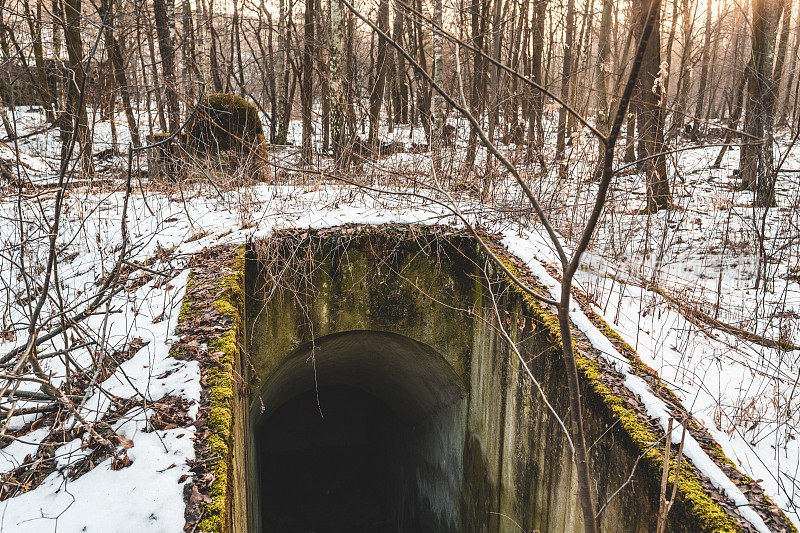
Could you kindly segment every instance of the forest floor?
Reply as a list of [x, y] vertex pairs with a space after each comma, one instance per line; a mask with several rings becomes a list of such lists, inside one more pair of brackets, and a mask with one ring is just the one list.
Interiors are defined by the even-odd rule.
[[[516, 187], [502, 177], [489, 180], [483, 150], [468, 172], [461, 171], [465, 148], [460, 142], [450, 150], [438, 180], [445, 192], [425, 187], [430, 173], [430, 155], [411, 146], [424, 143], [423, 130], [397, 127], [381, 137], [403, 143], [403, 151], [364, 164], [352, 178], [372, 188], [362, 189], [295, 172], [299, 152], [292, 147], [271, 151], [273, 169], [269, 182], [240, 186], [203, 180], [184, 187], [134, 183], [127, 219], [132, 257], [160, 275], [139, 270], [103, 313], [89, 317], [72, 336], [57, 336], [41, 351], [50, 353], [80, 342], [88, 345], [72, 352], [73, 365], [87, 368], [97, 355], [96, 344], [108, 346], [117, 359], [114, 368], [83, 393], [82, 415], [91, 421], [102, 420], [134, 444], [125, 453], [132, 463], [121, 466], [113, 457], [90, 458], [93, 468], [74, 469], [88, 453], [66, 420], [59, 434], [38, 415], [16, 417], [10, 429], [20, 438], [0, 449], [0, 473], [12, 474], [20, 486], [15, 495], [0, 502], [0, 531], [99, 531], [112, 508], [120, 531], [174, 531], [184, 527], [184, 489], [193, 457], [193, 427], [148, 427], [159, 402], [183, 402], [188, 419], [196, 415], [201, 380], [196, 363], [168, 358], [188, 274], [189, 257], [206, 247], [268, 236], [276, 229], [336, 226], [345, 223], [459, 223], [451, 211], [408, 193], [415, 192], [455, 206], [485, 229], [502, 234], [506, 245], [544, 279], [557, 257]], [[796, 524], [800, 524], [800, 390], [800, 351], [783, 349], [778, 342], [800, 346], [800, 172], [781, 172], [776, 206], [766, 211], [752, 207], [753, 194], [737, 189], [738, 148], [729, 149], [719, 169], [710, 168], [720, 148], [705, 146], [672, 155], [669, 163], [675, 208], [643, 215], [644, 186], [641, 174], [624, 173], [616, 179], [605, 214], [576, 281], [596, 308], [660, 375], [745, 474], [755, 479]], [[0, 356], [26, 339], [12, 324], [24, 323], [28, 309], [15, 251], [24, 240], [27, 265], [43, 264], [47, 252], [45, 219], [52, 213], [60, 147], [57, 131], [51, 130], [0, 145], [0, 157], [6, 170], [19, 171], [39, 188], [28, 188], [21, 199], [9, 180], [0, 185]], [[62, 301], [80, 307], [97, 289], [97, 281], [107, 274], [119, 248], [126, 158], [106, 152], [97, 162], [99, 180], [94, 186], [75, 186], [66, 196], [58, 251]], [[567, 174], [526, 163], [514, 145], [502, 147], [522, 168], [567, 246], [578, 235], [593, 201], [597, 185], [588, 180], [593, 145], [576, 136], [566, 156]], [[14, 113], [20, 135], [46, 126], [41, 112], [18, 108]], [[112, 147], [110, 123], [96, 122], [95, 154]], [[57, 385], [66, 373], [59, 357], [42, 360]], [[800, 146], [787, 155], [783, 168], [800, 171]], [[117, 146], [126, 146], [128, 136], [122, 116], [116, 122]], [[782, 155], [791, 142], [788, 131], [777, 139]], [[292, 122], [289, 140], [299, 143], [299, 123]], [[558, 168], [551, 150], [542, 155], [549, 168]], [[328, 170], [331, 162], [322, 158], [315, 167]], [[57, 312], [56, 302], [47, 302], [46, 312]], [[46, 473], [34, 467], [50, 459]]]

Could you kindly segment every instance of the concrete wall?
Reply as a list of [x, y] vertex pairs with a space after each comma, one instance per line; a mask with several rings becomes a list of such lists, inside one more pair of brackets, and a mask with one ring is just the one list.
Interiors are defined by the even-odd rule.
[[[574, 468], [564, 434], [495, 327], [488, 289], [481, 269], [485, 264], [471, 239], [455, 238], [447, 243], [431, 238], [398, 239], [375, 234], [339, 239], [287, 240], [286, 248], [247, 262], [247, 355], [242, 367], [251, 391], [249, 418], [252, 425], [259, 422], [263, 402], [268, 411], [308, 385], [311, 352], [330, 377], [373, 388], [401, 415], [413, 420], [414, 434], [399, 441], [398, 457], [405, 457], [415, 470], [413, 493], [397, 495], [412, 502], [414, 521], [430, 531], [575, 531], [583, 529]], [[528, 309], [519, 296], [497, 284], [493, 287], [506, 325], [553, 406], [564, 420], [568, 420], [567, 393], [560, 353], [547, 323]], [[584, 391], [586, 428], [596, 491], [601, 503], [626, 480], [640, 451], [596, 394], [588, 388]], [[659, 472], [640, 464], [632, 483], [613, 500], [601, 518], [606, 531], [653, 531], [658, 507]], [[250, 530], [258, 529], [253, 466], [246, 463], [245, 443], [237, 442], [237, 471], [250, 471], [249, 486], [240, 489], [239, 497], [249, 501]], [[671, 531], [697, 531], [702, 530], [679, 501], [671, 512]], [[283, 272], [276, 292], [264, 268]], [[347, 356], [361, 350], [362, 356]]]

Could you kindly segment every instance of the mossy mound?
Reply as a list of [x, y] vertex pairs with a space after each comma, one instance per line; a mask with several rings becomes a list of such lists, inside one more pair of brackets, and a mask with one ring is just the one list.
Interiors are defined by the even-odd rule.
[[231, 94], [220, 93], [206, 96], [200, 99], [194, 116], [186, 128], [186, 142], [189, 147], [199, 151], [208, 152], [235, 150], [250, 150], [261, 146], [264, 142], [264, 130], [256, 107], [241, 97]]

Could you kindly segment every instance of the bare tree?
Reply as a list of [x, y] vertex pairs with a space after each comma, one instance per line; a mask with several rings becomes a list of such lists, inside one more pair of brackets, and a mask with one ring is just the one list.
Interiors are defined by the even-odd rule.
[[161, 59], [162, 70], [165, 84], [165, 89], [170, 131], [175, 131], [180, 123], [180, 114], [174, 60], [173, 35], [174, 31], [174, 0], [153, 0], [153, 9]]
[[637, 34], [640, 38], [653, 13], [655, 28], [647, 44], [642, 61], [642, 73], [637, 79], [636, 108], [638, 139], [638, 157], [646, 174], [647, 190], [647, 211], [654, 211], [671, 206], [671, 197], [664, 151], [664, 108], [663, 104], [664, 92], [660, 54], [660, 0], [637, 0], [636, 5]]
[[753, 0], [752, 9], [752, 61], [749, 68], [747, 97], [745, 107], [745, 132], [759, 143], [749, 143], [742, 147], [740, 159], [740, 175], [743, 186], [756, 192], [755, 205], [763, 207], [768, 207], [774, 204], [774, 193], [773, 126], [775, 98], [775, 86], [773, 72], [773, 65], [780, 7], [779, 0]]
[[307, 165], [311, 163], [313, 148], [313, 130], [312, 121], [314, 97], [313, 72], [315, 53], [314, 48], [316, 44], [314, 30], [316, 24], [315, 17], [315, 0], [306, 0], [305, 5], [304, 44], [302, 77], [303, 87], [301, 92], [302, 108], [302, 165]]
[[[371, 150], [377, 154], [377, 148], [380, 119], [380, 112], [384, 97], [387, 69], [386, 44], [384, 40], [379, 40], [377, 47], [377, 56], [375, 68], [375, 80], [370, 97], [370, 109], [369, 107], [370, 121], [368, 143]], [[380, 0], [379, 4], [377, 17], [378, 25], [383, 32], [388, 32], [389, 16], [388, 0]]]
[[[86, 74], [84, 62], [83, 44], [81, 34], [81, 0], [64, 0], [65, 21], [64, 32], [72, 79], [68, 80], [67, 103], [67, 109], [71, 117], [75, 117], [74, 126], [70, 126], [70, 135], [75, 137], [80, 147], [80, 158], [82, 171], [89, 176], [94, 175], [94, 166], [92, 150], [92, 139], [89, 129], [88, 118], [83, 91], [86, 81]], [[62, 149], [62, 160], [68, 157]], [[65, 148], [68, 143], [64, 143]]]

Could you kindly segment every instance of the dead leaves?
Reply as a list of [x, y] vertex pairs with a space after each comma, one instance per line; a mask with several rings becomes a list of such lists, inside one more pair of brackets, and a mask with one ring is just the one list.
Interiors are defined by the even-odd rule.
[[[132, 464], [132, 460], [129, 458], [127, 450], [124, 450], [121, 456], [117, 456], [112, 460], [111, 469], [115, 471], [120, 470], [129, 466]], [[132, 441], [131, 444], [132, 447]]]
[[175, 396], [168, 395], [148, 406], [154, 411], [148, 421], [147, 431], [166, 430], [189, 427], [192, 423], [192, 419], [188, 415], [189, 402], [186, 399]]
[[[219, 282], [221, 278], [232, 273], [230, 266], [238, 251], [238, 247], [230, 246], [205, 250], [192, 259], [192, 282], [187, 289], [186, 300], [191, 306], [191, 313], [184, 315], [178, 326], [179, 340], [173, 344], [171, 352], [174, 358], [198, 361], [201, 371], [200, 382], [202, 386], [200, 404], [194, 424], [196, 431], [194, 436], [195, 460], [187, 462], [192, 472], [192, 481], [184, 485], [184, 499], [186, 503], [184, 531], [195, 531], [197, 525], [202, 518], [207, 504], [211, 502], [211, 488], [216, 476], [214, 468], [218, 458], [206, 441], [211, 433], [207, 425], [209, 406], [207, 377], [210, 370], [218, 366], [225, 353], [207, 348], [231, 328], [232, 319], [221, 314], [214, 305], [224, 294]], [[168, 429], [175, 424], [182, 425], [192, 423], [185, 414], [187, 404], [178, 409], [176, 402], [162, 402], [168, 405], [159, 406], [150, 421], [150, 427]], [[179, 483], [185, 483], [189, 477], [181, 476]]]
[[211, 503], [211, 498], [207, 495], [201, 494], [196, 485], [190, 483], [184, 486], [184, 499], [186, 503], [185, 517], [186, 523], [184, 527], [184, 531], [193, 531], [195, 526], [202, 518], [204, 511], [204, 504]]
[[126, 449], [131, 449], [134, 445], [133, 441], [130, 439], [121, 435], [115, 435], [108, 439]]

